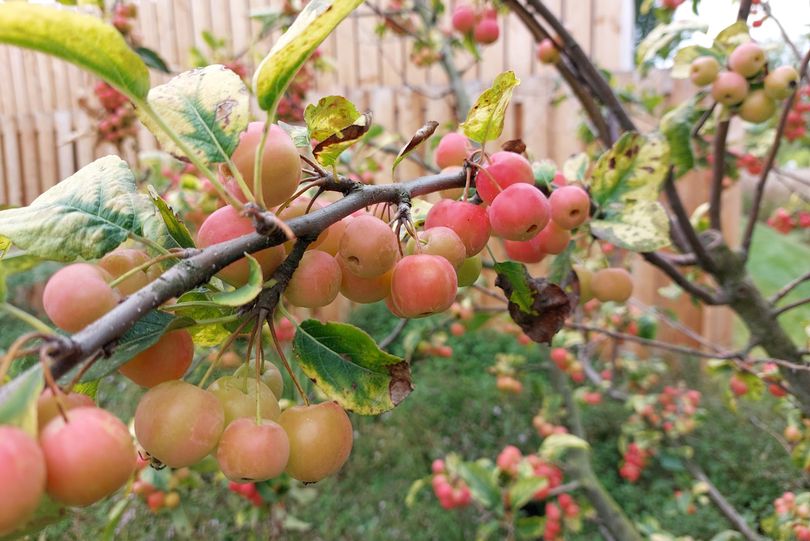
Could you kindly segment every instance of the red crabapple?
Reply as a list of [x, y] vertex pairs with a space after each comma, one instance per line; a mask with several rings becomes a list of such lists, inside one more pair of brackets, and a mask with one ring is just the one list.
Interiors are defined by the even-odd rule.
[[177, 330], [164, 334], [154, 345], [139, 353], [129, 361], [119, 367], [119, 372], [126, 377], [141, 386], [150, 388], [167, 381], [181, 378], [191, 365], [194, 354], [194, 346], [192, 338], [187, 330]]
[[481, 206], [466, 202], [443, 199], [434, 205], [427, 214], [425, 225], [425, 229], [441, 226], [447, 227], [453, 230], [463, 242], [466, 249], [467, 257], [471, 257], [483, 250], [489, 240], [490, 232], [490, 225], [487, 211]]
[[[344, 218], [344, 219], [337, 221], [327, 228], [327, 232], [321, 244], [317, 246], [318, 249], [331, 255], [336, 256], [339, 249], [340, 243], [346, 227], [350, 218]], [[318, 236], [319, 238], [324, 235], [323, 234]]]
[[603, 302], [611, 301], [620, 302], [624, 302], [630, 298], [633, 290], [633, 285], [631, 276], [625, 269], [616, 267], [617, 268], [610, 268], [602, 269], [594, 273], [591, 279], [591, 287], [594, 297]]
[[491, 204], [497, 195], [508, 186], [517, 183], [535, 184], [534, 174], [530, 162], [522, 156], [512, 152], [500, 151], [492, 154], [488, 163], [476, 175], [476, 188], [479, 195], [487, 204]]
[[515, 241], [529, 240], [540, 233], [549, 222], [551, 211], [549, 201], [543, 193], [533, 185], [521, 183], [509, 185], [497, 195], [488, 209], [489, 218], [493, 233], [502, 238]]
[[381, 275], [370, 278], [362, 278], [353, 274], [345, 268], [345, 263], [338, 259], [342, 272], [342, 276], [340, 288], [340, 293], [350, 301], [365, 304], [377, 302], [386, 298], [390, 293], [391, 276], [393, 269]]
[[555, 221], [550, 221], [546, 226], [532, 241], [536, 241], [538, 249], [546, 253], [555, 255], [561, 253], [568, 246], [571, 236], [569, 231], [558, 226]]
[[217, 461], [224, 475], [230, 480], [240, 482], [251, 482], [267, 480], [277, 477], [285, 471], [290, 455], [290, 441], [283, 427], [272, 420], [264, 420], [259, 424], [252, 418], [241, 418], [230, 423], [223, 432], [216, 454]]
[[538, 263], [544, 259], [547, 253], [541, 250], [536, 237], [527, 241], [515, 241], [505, 240], [504, 245], [507, 255], [511, 260], [529, 264]]
[[460, 4], [455, 7], [452, 16], [452, 25], [454, 29], [463, 34], [466, 34], [474, 29], [476, 21], [476, 14], [474, 9], [471, 5], [465, 4]]
[[66, 411], [67, 422], [60, 416], [55, 417], [40, 433], [40, 443], [45, 459], [47, 474], [47, 493], [55, 500], [70, 506], [87, 506], [108, 496], [123, 486], [135, 470], [136, 462], [136, 453], [129, 431], [123, 422], [107, 411], [96, 407], [83, 407]]
[[[203, 223], [197, 233], [197, 239], [199, 247], [204, 248], [256, 232], [250, 219], [243, 216], [232, 206], [226, 205], [212, 213]], [[264, 278], [268, 279], [284, 259], [285, 253], [283, 246], [275, 246], [257, 252], [251, 255], [261, 264]], [[242, 258], [221, 269], [217, 275], [225, 281], [235, 286], [240, 286], [246, 284], [249, 276], [249, 265], [246, 259]]]
[[756, 75], [765, 67], [767, 60], [765, 53], [760, 46], [752, 42], [747, 42], [736, 47], [729, 56], [728, 63], [731, 70], [746, 78], [750, 78]]
[[741, 103], [744, 99], [748, 92], [749, 85], [745, 78], [737, 73], [724, 71], [719, 74], [712, 85], [712, 97], [718, 102], [724, 105], [729, 106], [735, 105]]
[[77, 332], [105, 314], [117, 305], [120, 298], [119, 292], [108, 285], [110, 277], [106, 271], [96, 266], [84, 263], [76, 263], [61, 268], [48, 280], [43, 293], [43, 304], [45, 312], [57, 327], [71, 333]]
[[353, 430], [347, 414], [335, 401], [305, 406], [293, 406], [282, 413], [278, 421], [288, 435], [290, 447], [290, 455], [286, 470], [291, 477], [303, 482], [316, 482], [337, 472], [347, 460], [352, 448], [353, 440]]
[[712, 56], [704, 56], [696, 58], [691, 64], [690, 69], [690, 80], [697, 86], [702, 87], [713, 83], [717, 77], [720, 71], [720, 65], [716, 58]]
[[452, 229], [442, 226], [438, 226], [426, 230], [418, 234], [418, 240], [412, 238], [409, 241], [405, 252], [410, 255], [420, 253], [441, 256], [448, 260], [454, 268], [458, 269], [466, 258], [466, 249], [463, 243], [459, 237]]
[[362, 278], [370, 278], [384, 274], [394, 266], [399, 255], [399, 242], [393, 231], [386, 223], [370, 214], [366, 214], [353, 218], [346, 228], [342, 237], [338, 256], [346, 270]]
[[481, 44], [489, 44], [494, 43], [498, 39], [500, 32], [499, 24], [496, 19], [484, 18], [477, 23], [474, 29], [474, 37], [475, 41]]
[[[109, 273], [113, 278], [117, 278], [134, 268], [146, 263], [150, 259], [147, 253], [141, 250], [129, 248], [117, 248], [103, 257], [97, 264]], [[134, 274], [117, 285], [117, 289], [124, 295], [130, 295], [144, 287], [151, 281], [145, 269]]]
[[442, 137], [435, 151], [434, 156], [435, 162], [441, 170], [452, 166], [461, 166], [467, 156], [467, 146], [468, 142], [466, 137], [459, 133], [451, 132]]
[[293, 274], [284, 293], [287, 300], [293, 305], [306, 308], [315, 308], [325, 306], [333, 301], [337, 296], [340, 290], [342, 275], [341, 268], [335, 258], [327, 253], [317, 250], [312, 250], [305, 253]]
[[545, 38], [537, 45], [537, 57], [540, 62], [544, 64], [556, 64], [560, 59], [560, 53], [554, 41], [549, 38]]
[[[46, 388], [37, 399], [37, 416], [38, 428], [40, 431], [54, 418], [60, 415], [59, 407], [50, 388]], [[94, 407], [96, 405], [92, 398], [84, 394], [71, 392], [68, 395], [59, 390], [59, 398], [64, 409], [68, 410], [80, 407]]]
[[6, 535], [21, 527], [32, 517], [44, 494], [46, 482], [46, 468], [44, 455], [36, 440], [17, 427], [9, 426], [0, 426], [0, 484], [3, 488], [0, 492], [0, 535]]
[[395, 306], [405, 318], [417, 318], [445, 311], [450, 307], [455, 299], [457, 288], [457, 277], [453, 267], [444, 257], [424, 254], [407, 256], [398, 262], [394, 269], [391, 284], [391, 296]]
[[587, 192], [578, 186], [568, 185], [556, 189], [551, 194], [549, 201], [551, 208], [551, 218], [559, 227], [569, 230], [574, 229], [586, 221], [589, 216], [590, 210], [590, 198]]
[[749, 388], [745, 381], [733, 374], [729, 381], [729, 385], [730, 389], [734, 395], [739, 397], [744, 395], [748, 393]]

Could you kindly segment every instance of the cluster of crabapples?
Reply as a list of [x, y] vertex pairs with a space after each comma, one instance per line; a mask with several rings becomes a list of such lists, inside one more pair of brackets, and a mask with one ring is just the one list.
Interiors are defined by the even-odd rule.
[[810, 117], [807, 113], [810, 113], [810, 85], [804, 85], [799, 91], [787, 116], [784, 137], [790, 141], [795, 141], [807, 135], [807, 128]]
[[804, 493], [797, 495], [792, 492], [786, 492], [774, 501], [774, 507], [780, 532], [786, 530], [792, 533], [797, 541], [810, 541], [810, 493]]
[[755, 42], [747, 42], [737, 46], [728, 56], [725, 70], [716, 56], [707, 55], [696, 58], [690, 66], [690, 79], [696, 86], [703, 87], [711, 85], [711, 96], [718, 103], [724, 106], [744, 120], [753, 123], [761, 123], [770, 119], [777, 112], [777, 102], [788, 98], [796, 89], [799, 82], [799, 74], [796, 69], [790, 66], [780, 66], [770, 71], [766, 52]]
[[134, 110], [126, 96], [105, 82], [98, 82], [94, 88], [94, 94], [103, 108], [99, 114], [100, 118], [97, 128], [101, 139], [107, 142], [118, 143], [129, 137], [137, 136], [137, 120]]
[[786, 383], [782, 380], [777, 367], [774, 363], [763, 363], [757, 370], [750, 366], [745, 369], [750, 375], [742, 373], [736, 373], [731, 376], [729, 380], [729, 389], [733, 396], [740, 398], [747, 395], [751, 389], [748, 382], [758, 379], [762, 381], [771, 395], [777, 398], [781, 398], [787, 395]]
[[791, 212], [783, 207], [778, 207], [773, 212], [766, 222], [770, 227], [783, 234], [787, 234], [797, 228], [804, 229], [810, 228], [810, 211], [806, 210], [798, 210]]
[[458, 3], [454, 9], [452, 15], [451, 22], [453, 29], [462, 35], [467, 35], [472, 37], [474, 41], [480, 44], [487, 45], [496, 42], [500, 35], [500, 29], [497, 10], [494, 6], [484, 6], [480, 8], [474, 5], [466, 3]]

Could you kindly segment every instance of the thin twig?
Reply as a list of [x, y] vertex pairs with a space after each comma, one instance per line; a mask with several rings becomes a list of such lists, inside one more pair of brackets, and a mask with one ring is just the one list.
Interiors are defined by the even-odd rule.
[[810, 271], [801, 276], [793, 280], [785, 285], [770, 298], [769, 301], [772, 304], [776, 304], [783, 298], [796, 288], [806, 281], [810, 280]]
[[810, 297], [807, 297], [784, 306], [773, 312], [774, 316], [777, 317], [791, 310], [810, 303]]
[[675, 185], [674, 169], [670, 168], [664, 183], [664, 191], [666, 195], [673, 213], [675, 215], [679, 229], [685, 238], [700, 265], [707, 270], [713, 270], [715, 266], [707, 251], [692, 225], [688, 215]]
[[407, 325], [411, 319], [401, 318], [393, 330], [384, 338], [378, 343], [379, 348], [384, 350], [388, 348], [401, 334], [404, 330]]
[[646, 261], [662, 270], [668, 276], [679, 286], [688, 293], [698, 298], [708, 305], [722, 305], [727, 304], [726, 297], [719, 292], [714, 292], [688, 279], [682, 274], [678, 270], [673, 264], [656, 252], [646, 252], [641, 254]]

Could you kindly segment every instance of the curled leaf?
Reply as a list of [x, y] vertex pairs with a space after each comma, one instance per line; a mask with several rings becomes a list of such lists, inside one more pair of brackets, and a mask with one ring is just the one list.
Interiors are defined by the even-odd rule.
[[410, 140], [399, 152], [392, 166], [392, 172], [409, 153], [426, 140], [434, 133], [439, 124], [438, 122], [432, 120], [427, 122], [420, 128], [416, 132]]

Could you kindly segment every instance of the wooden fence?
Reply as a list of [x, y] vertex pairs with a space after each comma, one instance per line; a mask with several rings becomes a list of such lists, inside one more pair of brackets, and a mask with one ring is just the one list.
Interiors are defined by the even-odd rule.
[[[29, 51], [0, 45], [0, 205], [26, 205], [39, 194], [99, 156], [116, 151], [108, 145], [97, 145], [91, 120], [78, 103], [92, 94], [93, 78], [63, 61]], [[375, 121], [394, 133], [410, 134], [429, 119], [443, 121], [452, 119], [449, 97], [439, 97], [447, 87], [447, 79], [440, 67], [420, 68], [409, 62], [409, 41], [389, 33], [381, 39], [374, 30], [379, 21], [368, 6], [363, 6], [342, 24], [321, 48], [323, 55], [332, 61], [335, 69], [318, 75], [311, 101], [322, 95], [341, 94], [374, 113]], [[512, 68], [522, 81], [515, 93], [502, 139], [523, 138], [537, 157], [547, 157], [559, 163], [582, 147], [575, 136], [581, 117], [576, 99], [564, 99], [567, 90], [551, 69], [536, 63], [531, 35], [516, 17], [503, 17], [501, 40], [483, 50], [483, 62], [464, 72], [463, 80], [473, 97], [501, 71]], [[233, 52], [253, 48], [245, 57], [249, 66], [263, 55], [278, 36], [278, 32], [254, 45], [260, 25], [249, 17], [253, 11], [282, 5], [278, 0], [139, 0], [138, 30], [145, 45], [158, 51], [175, 72], [187, 68], [190, 47], [206, 48], [201, 36], [203, 29], [229, 40]], [[631, 81], [632, 2], [628, 0], [547, 0], [592, 58], [602, 67], [619, 72], [619, 79]], [[685, 297], [673, 302], [661, 297], [656, 291], [669, 282], [641, 261], [636, 266], [637, 297], [643, 302], [674, 309], [690, 327], [706, 333], [719, 344], [730, 341], [731, 326], [729, 312], [694, 308]], [[698, 172], [680, 184], [691, 210], [705, 199], [705, 179]], [[725, 231], [737, 231], [739, 191], [728, 193], [724, 215], [729, 222]], [[648, 82], [677, 100], [690, 90], [661, 76]], [[137, 140], [142, 150], [155, 148], [154, 139], [143, 129]], [[406, 162], [398, 171], [403, 178], [419, 174], [417, 166]], [[153, 73], [153, 85], [169, 79], [166, 75]], [[462, 68], [471, 62], [461, 53], [456, 60]], [[677, 332], [668, 337], [681, 342]]]

